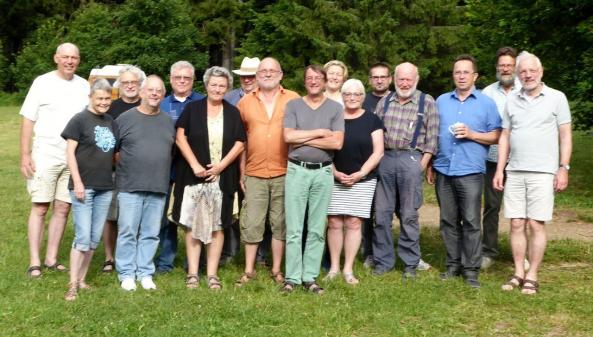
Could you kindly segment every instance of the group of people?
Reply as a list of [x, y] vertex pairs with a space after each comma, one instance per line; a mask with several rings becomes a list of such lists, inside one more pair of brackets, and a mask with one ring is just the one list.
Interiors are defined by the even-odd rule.
[[[328, 259], [326, 280], [341, 276], [347, 284], [359, 284], [353, 266], [362, 242], [365, 264], [377, 277], [394, 269], [397, 253], [403, 264], [403, 280], [414, 280], [417, 271], [427, 268], [421, 257], [418, 211], [421, 206], [424, 176], [435, 187], [440, 210], [440, 230], [446, 250], [446, 271], [439, 276], [444, 280], [460, 277], [471, 287], [480, 287], [479, 272], [491, 266], [498, 254], [498, 215], [504, 198], [504, 216], [511, 219], [511, 244], [516, 272], [501, 288], [534, 295], [539, 289], [537, 275], [546, 245], [545, 222], [551, 220], [555, 193], [567, 188], [571, 146], [571, 120], [566, 96], [542, 83], [543, 68], [537, 56], [505, 46], [497, 51], [496, 82], [481, 91], [474, 86], [479, 74], [475, 58], [461, 54], [453, 63], [452, 75], [455, 89], [435, 99], [417, 89], [420, 71], [409, 61], [396, 66], [392, 78], [390, 66], [381, 62], [370, 66], [368, 81], [372, 89], [368, 94], [361, 80], [349, 79], [347, 65], [334, 59], [323, 66], [309, 65], [304, 70], [305, 96], [281, 87], [282, 68], [277, 58], [245, 58], [236, 73], [242, 85], [232, 91], [233, 77], [226, 68], [214, 66], [204, 72], [205, 96], [193, 91], [194, 67], [187, 61], [177, 61], [170, 68], [171, 95], [165, 97], [165, 84], [157, 75], [146, 76], [137, 66], [124, 66], [116, 82], [121, 97], [111, 102], [112, 87], [105, 78], [90, 83], [75, 74], [80, 60], [79, 49], [69, 42], [59, 45], [53, 58], [58, 68], [35, 79], [22, 107], [21, 166], [32, 201], [28, 227], [30, 253], [29, 276], [35, 278], [42, 276], [40, 252], [46, 214], [53, 203], [44, 266], [51, 270], [68, 271], [56, 258], [71, 204], [73, 209], [74, 237], [70, 257], [70, 282], [64, 299], [76, 300], [80, 289], [87, 289], [86, 276], [92, 256], [103, 235], [106, 260], [102, 269], [117, 272], [123, 290], [136, 290], [138, 280], [144, 289], [156, 289], [153, 274], [171, 272], [177, 252], [178, 228], [183, 230], [186, 250], [186, 287], [199, 287], [199, 271], [204, 269], [208, 289], [222, 290], [217, 268], [238, 251], [239, 237], [245, 248], [245, 268], [234, 284], [239, 288], [257, 277], [256, 264], [267, 252], [271, 253], [270, 277], [288, 294], [298, 286], [317, 295], [325, 291], [317, 282], [325, 250]], [[394, 244], [392, 226], [394, 213], [400, 221], [399, 240]], [[482, 231], [481, 198], [485, 201]]]

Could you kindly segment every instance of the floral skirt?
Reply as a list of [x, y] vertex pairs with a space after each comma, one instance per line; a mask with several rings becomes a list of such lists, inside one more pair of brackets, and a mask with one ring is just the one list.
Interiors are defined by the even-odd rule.
[[193, 185], [189, 185], [184, 188], [183, 197], [181, 205], [179, 223], [192, 231], [192, 238], [199, 240], [205, 244], [209, 244], [212, 239], [212, 232], [222, 230], [221, 216], [222, 204], [222, 193], [219, 187], [219, 181]]

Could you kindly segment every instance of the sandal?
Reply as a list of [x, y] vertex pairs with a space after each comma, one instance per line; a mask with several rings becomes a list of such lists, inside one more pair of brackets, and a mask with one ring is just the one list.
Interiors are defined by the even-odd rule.
[[324, 293], [324, 289], [318, 285], [315, 281], [311, 282], [305, 282], [304, 281], [303, 286], [306, 291], [311, 292], [317, 295], [320, 295]]
[[538, 293], [539, 289], [539, 283], [536, 281], [528, 279], [525, 279], [522, 286], [521, 293], [527, 295], [534, 295]]
[[284, 284], [285, 280], [285, 277], [283, 273], [279, 271], [275, 273], [273, 272], [270, 273], [270, 277], [273, 279], [276, 284]]
[[286, 294], [289, 294], [293, 292], [295, 287], [295, 284], [291, 282], [287, 281], [285, 281], [282, 288], [281, 287], [280, 291]]
[[511, 291], [515, 289], [515, 288], [519, 288], [523, 286], [524, 282], [524, 279], [516, 275], [514, 275], [510, 277], [508, 281], [501, 286], [502, 291]]
[[212, 290], [218, 291], [222, 289], [222, 285], [219, 278], [215, 275], [212, 275], [207, 277], [208, 288]]
[[[41, 267], [37, 265], [33, 266], [31, 266], [28, 268], [26, 273], [29, 278], [34, 279], [39, 278], [42, 276]], [[40, 272], [38, 274], [34, 274], [32, 273], [36, 271]]]
[[110, 260], [108, 260], [103, 263], [102, 270], [103, 273], [110, 273], [114, 271], [115, 267], [114, 261]]
[[78, 284], [78, 289], [87, 290], [93, 289], [92, 288], [92, 287], [84, 281], [79, 281]]
[[347, 284], [353, 285], [357, 285], [359, 282], [359, 280], [352, 274], [354, 273], [344, 273], [344, 279]]
[[237, 281], [235, 281], [235, 286], [237, 287], [241, 287], [246, 284], [255, 279], [256, 275], [256, 272], [254, 271], [250, 273], [247, 272], [243, 273]]
[[69, 288], [67, 292], [65, 293], [64, 298], [67, 301], [73, 301], [77, 298], [78, 292], [78, 286], [77, 282], [73, 282], [75, 283], [69, 283]]
[[51, 271], [63, 272], [67, 272], [68, 270], [68, 268], [60, 262], [56, 261], [53, 265], [44, 264], [45, 268]]
[[325, 281], [330, 281], [336, 278], [340, 273], [339, 271], [329, 271], [323, 279]]
[[195, 289], [199, 287], [199, 278], [197, 274], [188, 274], [186, 277], [186, 287], [189, 289]]

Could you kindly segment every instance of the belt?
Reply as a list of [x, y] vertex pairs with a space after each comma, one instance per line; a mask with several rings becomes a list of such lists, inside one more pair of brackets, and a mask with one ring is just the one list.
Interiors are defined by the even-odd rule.
[[295, 164], [308, 169], [319, 169], [330, 165], [333, 163], [330, 161], [323, 162], [321, 163], [317, 163], [305, 162], [289, 158], [288, 161]]

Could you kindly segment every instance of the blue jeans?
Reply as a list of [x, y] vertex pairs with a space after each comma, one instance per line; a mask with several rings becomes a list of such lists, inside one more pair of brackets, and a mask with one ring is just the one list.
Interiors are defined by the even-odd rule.
[[115, 255], [116, 267], [120, 281], [127, 278], [135, 278], [139, 279], [152, 276], [155, 270], [153, 259], [157, 249], [159, 241], [158, 237], [166, 196], [165, 194], [146, 192], [119, 192], [118, 196], [119, 208], [118, 224], [119, 228]]
[[100, 241], [110, 204], [112, 195], [112, 190], [103, 190], [85, 189], [85, 195], [83, 201], [78, 200], [72, 190], [70, 192], [72, 203], [72, 208], [75, 236], [73, 241], [72, 248], [84, 252], [96, 249]]

